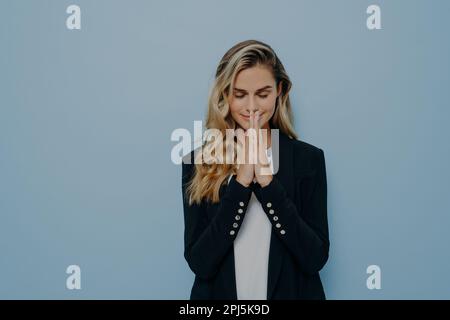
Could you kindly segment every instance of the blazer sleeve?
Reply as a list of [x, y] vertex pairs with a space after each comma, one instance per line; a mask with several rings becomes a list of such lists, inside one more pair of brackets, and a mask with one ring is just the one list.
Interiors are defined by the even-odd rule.
[[217, 210], [212, 218], [208, 219], [205, 200], [199, 204], [195, 204], [190, 205], [186, 193], [186, 184], [191, 178], [195, 169], [195, 164], [185, 164], [183, 161], [182, 168], [182, 188], [185, 230], [184, 231], [184, 256], [191, 270], [200, 278], [207, 279], [214, 277], [238, 233], [246, 212], [251, 195], [251, 188], [242, 185], [236, 181], [236, 176], [232, 177], [218, 205]]
[[288, 196], [283, 186], [278, 179], [274, 176], [272, 181], [266, 187], [260, 187], [255, 190], [255, 195], [261, 203], [264, 210], [282, 242], [292, 254], [302, 271], [308, 274], [314, 274], [321, 270], [328, 259], [329, 249], [329, 239], [327, 215], [327, 186], [325, 160], [323, 150], [318, 148], [315, 161], [315, 170], [313, 188], [311, 195], [302, 206], [302, 215], [298, 214], [300, 209], [295, 204]]

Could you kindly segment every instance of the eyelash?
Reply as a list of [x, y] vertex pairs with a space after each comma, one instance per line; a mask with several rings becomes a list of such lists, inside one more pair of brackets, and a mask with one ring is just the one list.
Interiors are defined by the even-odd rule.
[[[240, 99], [244, 97], [246, 95], [243, 95], [239, 96], [235, 95], [236, 98]], [[260, 98], [264, 98], [263, 99], [268, 97], [268, 95], [259, 95]]]

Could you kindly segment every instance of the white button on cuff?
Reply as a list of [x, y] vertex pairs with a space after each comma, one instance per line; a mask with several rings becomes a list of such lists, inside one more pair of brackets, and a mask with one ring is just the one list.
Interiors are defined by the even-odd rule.
[[283, 235], [286, 233], [285, 230], [281, 230], [280, 233]]
[[236, 215], [235, 218], [236, 220], [240, 220], [240, 216], [238, 215]]
[[277, 221], [278, 219], [277, 215], [276, 217], [275, 215], [273, 218], [274, 221]]
[[274, 214], [274, 210], [272, 209], [270, 209], [269, 212], [270, 214]]
[[280, 228], [281, 226], [280, 222], [279, 224], [278, 222], [276, 225], [277, 228]]
[[270, 202], [269, 203], [268, 201], [267, 206], [269, 209], [272, 205], [272, 203]]
[[238, 213], [243, 213], [243, 209], [238, 209]]
[[235, 233], [234, 229], [233, 231], [232, 229], [230, 232], [230, 235], [234, 235]]
[[236, 228], [238, 227], [238, 223], [233, 223], [233, 227]]
[[242, 208], [244, 206], [244, 202], [240, 202], [239, 204]]

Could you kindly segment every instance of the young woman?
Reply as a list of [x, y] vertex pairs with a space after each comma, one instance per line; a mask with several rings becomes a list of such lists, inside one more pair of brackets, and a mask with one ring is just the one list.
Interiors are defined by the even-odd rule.
[[[327, 188], [324, 150], [299, 140], [293, 128], [291, 104], [289, 98], [291, 83], [282, 64], [271, 47], [259, 41], [249, 40], [237, 44], [227, 51], [217, 67], [214, 85], [210, 94], [205, 129], [218, 129], [225, 134], [226, 129], [261, 132], [267, 129], [268, 137], [257, 135], [257, 139], [238, 140], [243, 143], [233, 143], [234, 150], [251, 150], [255, 143], [262, 151], [256, 163], [248, 161], [248, 151], [244, 163], [200, 163], [196, 157], [201, 157], [202, 153], [193, 151], [183, 159], [182, 172], [182, 186], [185, 228], [184, 235], [185, 248], [184, 256], [195, 277], [190, 299], [262, 300], [269, 299], [326, 299], [319, 273], [328, 259], [329, 239], [327, 216]], [[278, 140], [274, 140], [269, 129], [278, 129]], [[279, 162], [275, 162], [273, 146], [278, 148]], [[270, 164], [270, 171], [263, 174], [262, 168]]]

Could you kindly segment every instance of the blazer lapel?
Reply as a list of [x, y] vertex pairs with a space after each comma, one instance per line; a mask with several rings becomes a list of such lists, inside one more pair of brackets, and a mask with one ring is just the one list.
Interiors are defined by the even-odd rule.
[[[279, 157], [276, 157], [276, 144], [272, 144], [272, 156], [273, 154], [274, 167], [276, 167], [278, 160], [278, 172], [273, 176], [278, 179], [285, 188], [285, 189], [290, 198], [294, 195], [294, 179], [292, 179], [293, 167], [293, 155], [292, 144], [289, 137], [280, 131], [279, 132]], [[274, 290], [280, 273], [283, 256], [283, 245], [280, 240], [274, 229], [272, 228], [269, 257], [268, 272], [268, 277], [267, 298], [268, 300], [272, 299]]]

